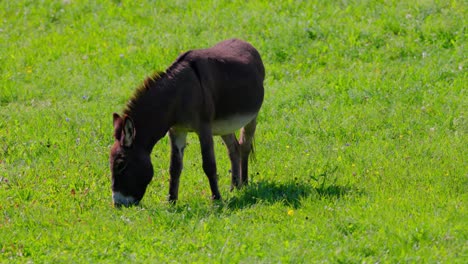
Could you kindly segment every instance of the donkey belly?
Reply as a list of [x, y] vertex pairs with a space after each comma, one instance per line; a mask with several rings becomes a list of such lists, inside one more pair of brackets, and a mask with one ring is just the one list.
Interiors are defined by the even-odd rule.
[[212, 123], [212, 131], [213, 135], [226, 135], [232, 133], [246, 125], [256, 117], [257, 113], [245, 114], [246, 113], [242, 114], [236, 114], [231, 116], [225, 117], [222, 119], [214, 120]]

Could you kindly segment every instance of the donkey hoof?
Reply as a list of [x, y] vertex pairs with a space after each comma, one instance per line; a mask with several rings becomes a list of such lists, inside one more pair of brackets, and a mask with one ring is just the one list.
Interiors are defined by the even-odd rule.
[[223, 199], [222, 198], [221, 195], [217, 194], [219, 195], [213, 195], [212, 194], [211, 199], [215, 201], [219, 201]]

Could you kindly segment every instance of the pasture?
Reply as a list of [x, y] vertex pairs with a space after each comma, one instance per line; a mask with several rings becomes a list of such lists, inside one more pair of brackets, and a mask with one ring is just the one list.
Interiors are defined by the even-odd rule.
[[[127, 262], [144, 263], [377, 263], [464, 263], [468, 257], [468, 116], [467, 2], [463, 0], [373, 1], [369, 0], [341, 1], [72, 1], [0, 1], [0, 263], [123, 263]], [[188, 135], [178, 203], [174, 206], [167, 203], [170, 147], [167, 136], [155, 146], [152, 156], [155, 175], [140, 206], [118, 209], [112, 207], [108, 150], [113, 142], [112, 112], [121, 112], [136, 87], [156, 70], [164, 70], [185, 50], [208, 47], [232, 36], [247, 40], [259, 50], [266, 67], [265, 99], [259, 115], [255, 143], [255, 159], [250, 162], [250, 186], [230, 192], [229, 158], [220, 138], [214, 138], [222, 202], [212, 202], [207, 178], [202, 170], [200, 148], [196, 134]]]

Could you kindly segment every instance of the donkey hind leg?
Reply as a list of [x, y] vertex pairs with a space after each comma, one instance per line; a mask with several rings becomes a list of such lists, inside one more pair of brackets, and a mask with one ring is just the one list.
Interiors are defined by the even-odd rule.
[[231, 164], [231, 192], [234, 188], [238, 188], [241, 186], [240, 169], [240, 147], [239, 142], [238, 142], [234, 133], [230, 134], [221, 136], [227, 148]]
[[248, 159], [250, 154], [253, 149], [253, 141], [256, 128], [256, 117], [241, 129], [239, 142], [240, 148], [240, 157], [241, 177], [242, 185], [248, 185]]
[[217, 172], [215, 156], [214, 150], [213, 137], [210, 125], [203, 124], [198, 132], [202, 155], [203, 169], [208, 178], [212, 194], [212, 199], [220, 201], [221, 197], [218, 186]]
[[178, 198], [178, 193], [180, 176], [183, 166], [183, 160], [184, 152], [186, 145], [186, 140], [187, 132], [179, 132], [174, 130], [170, 130], [169, 134], [171, 145], [171, 149], [170, 172], [170, 177], [169, 196], [168, 198], [170, 202], [175, 202]]

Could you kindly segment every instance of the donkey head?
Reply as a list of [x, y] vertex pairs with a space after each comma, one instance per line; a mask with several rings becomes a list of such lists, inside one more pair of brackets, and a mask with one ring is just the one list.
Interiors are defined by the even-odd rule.
[[133, 121], [129, 116], [125, 115], [122, 117], [115, 113], [113, 115], [114, 133], [115, 141], [110, 152], [110, 166], [112, 177], [112, 183], [113, 201], [115, 206], [128, 206], [138, 204], [143, 197], [147, 187], [153, 176], [153, 168], [151, 162], [150, 155], [142, 147], [135, 144], [136, 129]]

